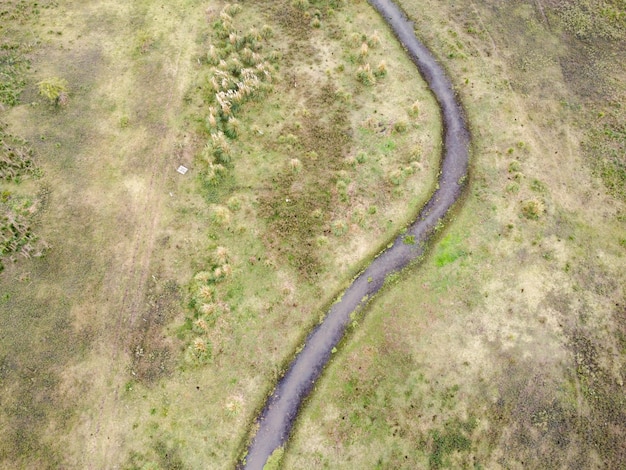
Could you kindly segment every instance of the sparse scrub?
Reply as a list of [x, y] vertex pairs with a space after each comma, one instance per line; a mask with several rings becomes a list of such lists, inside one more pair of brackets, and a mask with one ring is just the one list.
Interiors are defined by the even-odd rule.
[[24, 77], [28, 64], [24, 56], [27, 48], [17, 43], [4, 42], [0, 48], [0, 103], [9, 106], [14, 106], [18, 104], [19, 98], [26, 83]]
[[16, 180], [34, 171], [33, 156], [33, 152], [26, 142], [14, 136], [3, 133], [0, 128], [0, 178], [9, 181]]

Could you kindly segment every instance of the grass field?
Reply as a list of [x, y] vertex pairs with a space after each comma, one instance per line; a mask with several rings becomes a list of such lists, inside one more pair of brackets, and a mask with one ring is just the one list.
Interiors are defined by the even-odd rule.
[[[350, 280], [415, 215], [434, 187], [441, 144], [439, 114], [433, 98], [383, 23], [365, 1], [315, 0], [226, 3], [196, 0], [103, 2], [5, 0], [0, 6], [0, 150], [0, 262], [0, 468], [232, 468], [244, 451], [255, 413], [308, 332]], [[465, 107], [474, 140], [468, 194], [422, 263], [397, 277], [362, 315], [312, 394], [283, 457], [283, 468], [615, 468], [626, 459], [623, 381], [626, 374], [626, 273], [624, 18], [619, 2], [441, 2], [402, 0], [419, 33], [450, 74]], [[56, 78], [67, 83], [62, 100], [41, 97], [38, 84]], [[184, 176], [175, 171], [180, 164], [190, 169]]]
[[[164, 5], [148, 1], [83, 3], [68, 0], [31, 5], [17, 0], [2, 3], [2, 91], [3, 140], [19, 139], [32, 161], [19, 179], [2, 179], [3, 211], [12, 218], [18, 209], [27, 222], [33, 257], [3, 251], [1, 278], [0, 390], [0, 468], [230, 468], [243, 450], [249, 426], [271, 385], [309, 330], [353, 275], [415, 215], [433, 186], [439, 152], [440, 127], [436, 105], [380, 19], [360, 4], [264, 2], [224, 8], [224, 3], [183, 0]], [[270, 77], [227, 113], [214, 96], [245, 76], [243, 69], [263, 63]], [[39, 94], [40, 83], [66, 83], [63, 98], [50, 100]], [[181, 163], [190, 169], [184, 177], [174, 171]], [[395, 93], [402, 86], [412, 93]]]

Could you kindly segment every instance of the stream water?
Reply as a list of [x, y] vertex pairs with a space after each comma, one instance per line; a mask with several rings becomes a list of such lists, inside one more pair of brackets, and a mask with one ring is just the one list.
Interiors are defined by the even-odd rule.
[[[273, 451], [286, 443], [302, 402], [309, 393], [330, 358], [332, 350], [341, 339], [350, 320], [350, 314], [361, 306], [381, 288], [387, 275], [398, 271], [423, 254], [425, 243], [461, 194], [468, 166], [470, 137], [462, 110], [451, 84], [444, 71], [429, 51], [415, 36], [413, 25], [396, 4], [389, 0], [369, 0], [370, 4], [381, 14], [405, 49], [432, 91], [441, 109], [444, 132], [444, 143], [437, 189], [407, 231], [396, 238], [393, 245], [376, 258], [353, 282], [343, 294], [340, 301], [332, 305], [323, 322], [308, 335], [304, 347], [295, 358], [269, 398], [257, 420], [258, 430], [249, 447], [244, 463], [239, 467], [251, 470], [261, 470]], [[403, 242], [406, 236], [414, 236], [415, 244]]]

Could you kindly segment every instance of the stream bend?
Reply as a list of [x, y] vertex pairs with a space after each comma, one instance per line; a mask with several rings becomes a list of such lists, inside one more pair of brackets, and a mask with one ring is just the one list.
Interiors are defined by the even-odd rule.
[[[387, 275], [400, 270], [424, 253], [425, 243], [461, 194], [468, 167], [470, 136], [463, 113], [452, 86], [444, 71], [429, 51], [415, 36], [413, 24], [392, 0], [367, 0], [381, 14], [405, 49], [432, 91], [441, 109], [444, 133], [443, 152], [437, 189], [406, 232], [396, 238], [392, 246], [375, 259], [353, 282], [343, 294], [341, 300], [333, 304], [323, 322], [309, 334], [303, 348], [290, 365], [285, 375], [281, 378], [257, 419], [258, 430], [251, 443], [241, 468], [252, 470], [261, 470], [273, 451], [286, 443], [302, 402], [311, 390], [331, 356], [331, 352], [341, 339], [350, 320], [350, 314], [381, 288]], [[415, 244], [409, 244], [402, 242], [406, 236], [414, 236]]]

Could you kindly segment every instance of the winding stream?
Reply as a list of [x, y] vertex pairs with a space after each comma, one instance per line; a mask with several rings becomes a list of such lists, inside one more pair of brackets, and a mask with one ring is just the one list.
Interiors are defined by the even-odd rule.
[[[461, 107], [457, 101], [451, 83], [428, 49], [416, 38], [412, 24], [398, 7], [390, 0], [369, 0], [370, 4], [380, 13], [394, 32], [434, 94], [441, 110], [444, 127], [444, 141], [440, 175], [437, 189], [406, 233], [398, 236], [392, 246], [375, 259], [353, 282], [337, 303], [333, 304], [324, 321], [309, 334], [302, 350], [296, 357], [268, 400], [257, 421], [259, 428], [250, 446], [242, 468], [253, 470], [261, 470], [272, 452], [287, 441], [302, 401], [308, 395], [329, 359], [333, 348], [338, 344], [350, 322], [350, 314], [361, 306], [381, 288], [387, 275], [402, 269], [424, 252], [425, 243], [461, 193], [468, 166], [470, 137]], [[403, 243], [406, 236], [414, 236], [415, 244]]]

